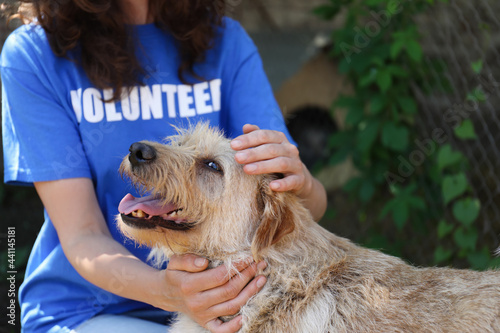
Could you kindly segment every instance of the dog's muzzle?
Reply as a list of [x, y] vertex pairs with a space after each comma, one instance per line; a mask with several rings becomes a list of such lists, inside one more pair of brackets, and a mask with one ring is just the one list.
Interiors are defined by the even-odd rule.
[[135, 142], [130, 146], [129, 150], [130, 154], [129, 154], [128, 158], [132, 166], [136, 167], [144, 164], [153, 162], [156, 158], [156, 150], [152, 147], [144, 143], [140, 142]]

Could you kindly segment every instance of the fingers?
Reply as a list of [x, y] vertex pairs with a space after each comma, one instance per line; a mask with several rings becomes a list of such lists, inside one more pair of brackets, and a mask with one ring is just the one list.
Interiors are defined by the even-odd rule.
[[291, 175], [281, 179], [272, 181], [269, 185], [272, 190], [278, 192], [293, 191], [297, 191], [297, 189], [302, 187], [305, 182], [305, 176], [301, 175]]
[[249, 124], [245, 124], [243, 127], [243, 133], [246, 134], [256, 130], [257, 130], [261, 129], [256, 125]]
[[[225, 316], [234, 314], [239, 312], [239, 311], [248, 301], [252, 297], [260, 291], [263, 287], [267, 281], [266, 277], [262, 276], [258, 276], [251, 280], [248, 284], [248, 280], [242, 278], [236, 277], [232, 279], [239, 280], [235, 289], [242, 290], [233, 298], [231, 298], [224, 302], [213, 306], [210, 310], [214, 313], [221, 314]], [[247, 283], [245, 287], [244, 281]]]
[[[239, 329], [241, 324], [239, 320], [234, 319], [227, 323], [223, 323], [216, 318], [237, 314], [243, 305], [263, 287], [266, 281], [264, 276], [255, 277], [258, 271], [264, 270], [267, 265], [265, 262], [256, 263], [247, 261], [244, 261], [239, 263], [235, 264], [235, 269], [229, 271], [225, 266], [221, 266], [194, 274], [178, 271], [173, 271], [174, 274], [184, 274], [179, 280], [178, 288], [182, 302], [182, 306], [178, 308], [178, 311], [182, 311], [191, 317], [201, 325], [207, 328], [212, 332], [235, 332]], [[183, 258], [176, 257], [173, 264], [180, 264], [183, 261], [187, 262], [192, 259], [191, 257]]]
[[280, 144], [288, 141], [284, 133], [276, 131], [268, 130], [259, 130], [258, 126], [246, 124], [243, 128], [244, 134], [236, 138], [231, 141], [231, 147], [235, 150], [241, 150], [256, 147], [264, 144], [275, 143]]
[[[262, 289], [266, 282], [266, 278], [263, 276], [258, 276], [252, 281], [241, 291], [237, 297], [227, 302], [215, 306], [211, 309], [216, 313], [222, 313], [222, 315], [218, 315], [218, 317], [208, 322], [205, 326], [208, 329], [212, 332], [222, 333], [227, 332], [236, 332], [242, 327], [242, 316], [240, 315], [225, 323], [218, 319], [219, 316], [231, 315], [238, 312], [241, 307], [247, 303], [249, 299]], [[265, 268], [265, 263], [263, 267]]]
[[228, 271], [224, 265], [208, 270], [200, 274], [199, 278], [203, 280], [202, 285], [205, 287], [202, 290], [208, 291], [215, 288], [222, 286], [227, 285], [228, 281], [231, 281], [233, 277], [238, 276], [242, 276], [247, 277], [250, 279], [254, 277], [257, 271], [257, 264], [252, 261], [254, 260], [247, 260], [235, 264], [234, 266], [235, 270]]
[[237, 314], [243, 305], [261, 289], [267, 281], [263, 275], [255, 277], [258, 272], [264, 270], [267, 265], [265, 262], [255, 263], [252, 258], [234, 264], [233, 269], [229, 270], [224, 265], [211, 269], [207, 269], [209, 260], [192, 254], [174, 255], [170, 260], [166, 270], [162, 271], [167, 284], [170, 288], [162, 294], [166, 301], [164, 308], [183, 312], [214, 333], [235, 332], [241, 328], [241, 315], [228, 322], [224, 323], [217, 318]]
[[299, 152], [297, 147], [291, 144], [286, 140], [280, 143], [264, 143], [260, 145], [253, 147], [253, 149], [247, 149], [239, 151], [235, 154], [236, 160], [240, 163], [247, 163], [274, 158], [281, 156], [285, 156], [293, 158], [299, 158]]
[[184, 271], [194, 273], [203, 271], [207, 268], [208, 264], [208, 260], [204, 258], [190, 254], [183, 255], [173, 255], [170, 259], [168, 265], [168, 269], [174, 271]]
[[207, 329], [211, 332], [216, 333], [233, 333], [238, 331], [242, 326], [242, 316], [240, 315], [231, 320], [231, 321], [225, 323], [221, 321], [221, 320], [217, 318], [210, 321], [205, 325]]
[[310, 183], [310, 175], [301, 161], [297, 147], [291, 144], [284, 133], [278, 131], [266, 130], [260, 130], [257, 125], [246, 124], [243, 128], [243, 135], [236, 137], [231, 143], [231, 147], [236, 150], [235, 159], [238, 163], [243, 165], [244, 171], [248, 174], [256, 174], [279, 173], [284, 175], [283, 179], [272, 181], [270, 184], [271, 189], [275, 191], [293, 191], [297, 193], [302, 193], [307, 183]]
[[230, 279], [220, 287], [205, 291], [203, 297], [210, 299], [219, 300], [211, 309], [214, 313], [218, 313], [220, 315], [230, 315], [238, 312], [239, 310], [248, 300], [251, 297], [261, 289], [266, 282], [266, 278], [262, 276], [255, 277], [258, 271], [262, 271], [266, 266], [266, 262], [261, 262], [257, 264], [254, 263]]
[[[227, 300], [227, 297], [221, 297], [221, 293], [231, 294], [229, 289], [235, 288], [234, 283], [228, 284], [232, 277], [239, 274], [248, 279], [247, 282], [256, 275], [256, 264], [248, 261], [244, 261], [234, 265], [235, 270], [229, 272], [224, 265], [211, 269], [200, 272], [197, 274], [186, 274], [186, 272], [178, 272], [183, 275], [178, 277], [179, 281], [179, 289], [182, 294], [188, 296], [200, 295], [208, 292], [209, 297], [205, 298], [209, 304], [211, 306], [217, 302], [223, 302]], [[194, 304], [201, 304], [198, 300], [194, 298]], [[214, 290], [219, 290], [219, 293], [209, 293]], [[167, 270], [172, 270], [168, 266]], [[240, 291], [243, 287], [241, 285]]]
[[246, 165], [244, 167], [245, 172], [249, 174], [257, 174], [277, 172], [284, 173], [289, 173], [300, 172], [301, 164], [297, 148], [293, 145], [288, 143], [280, 144], [267, 144], [259, 146], [253, 149], [249, 149], [238, 152], [235, 154], [235, 158], [238, 163]]
[[238, 151], [235, 155], [236, 162], [244, 165], [245, 172], [249, 174], [259, 174], [277, 172], [286, 174], [300, 172], [302, 171], [302, 165], [297, 147], [289, 143], [284, 133], [276, 131], [266, 130], [260, 130], [257, 126], [248, 124], [243, 127], [244, 134], [234, 139], [231, 143], [232, 148]]

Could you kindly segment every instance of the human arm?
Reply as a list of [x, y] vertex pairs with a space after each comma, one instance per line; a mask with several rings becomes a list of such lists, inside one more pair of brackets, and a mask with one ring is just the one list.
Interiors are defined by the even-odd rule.
[[265, 130], [261, 130], [257, 125], [246, 124], [243, 128], [243, 134], [232, 140], [231, 147], [237, 151], [235, 158], [237, 162], [244, 165], [244, 171], [249, 174], [278, 173], [282, 173], [284, 178], [271, 182], [270, 187], [275, 191], [293, 191], [303, 200], [304, 204], [309, 210], [316, 222], [324, 215], [327, 205], [326, 191], [321, 183], [313, 177], [305, 165], [301, 162], [298, 149], [289, 142], [285, 134], [279, 131]]
[[257, 264], [239, 264], [241, 276], [230, 279], [224, 266], [206, 271], [208, 262], [204, 259], [191, 255], [173, 257], [166, 270], [158, 270], [147, 265], [134, 256], [124, 247], [113, 239], [107, 227], [95, 196], [92, 181], [86, 177], [44, 182], [35, 182], [36, 189], [57, 231], [61, 245], [69, 261], [82, 277], [103, 289], [123, 297], [147, 303], [164, 310], [184, 312], [201, 325], [213, 332], [236, 332], [240, 327], [241, 316], [226, 323], [221, 322], [218, 317], [237, 313], [241, 306], [260, 289], [265, 281], [264, 276], [253, 279], [257, 270]]

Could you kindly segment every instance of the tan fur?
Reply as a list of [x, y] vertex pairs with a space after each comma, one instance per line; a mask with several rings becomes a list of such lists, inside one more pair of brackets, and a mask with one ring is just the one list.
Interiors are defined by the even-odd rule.
[[[309, 213], [292, 193], [280, 193], [269, 190], [268, 182], [276, 175], [247, 176], [234, 159], [234, 153], [221, 133], [202, 124], [191, 129], [171, 138], [171, 146], [148, 142], [156, 149], [158, 157], [153, 163], [132, 169], [127, 158], [123, 161], [121, 169], [136, 184], [185, 209], [181, 212], [191, 221], [196, 221], [196, 227], [188, 231], [176, 231], [160, 228], [145, 230], [131, 228], [119, 220], [120, 228], [126, 235], [140, 243], [153, 246], [160, 261], [174, 254], [193, 253], [210, 259], [214, 265], [223, 263], [231, 269], [234, 262], [252, 255], [255, 260], [264, 259], [269, 266], [263, 273], [269, 278], [264, 288], [240, 309], [245, 318], [241, 332], [268, 333], [377, 332], [500, 332], [500, 273], [496, 271], [480, 272], [442, 268], [414, 268], [400, 259], [354, 245], [348, 240], [332, 234], [314, 222]], [[171, 332], [196, 333], [207, 332], [181, 313]], [[217, 174], [203, 167], [199, 161], [215, 160], [222, 166], [224, 175]]]

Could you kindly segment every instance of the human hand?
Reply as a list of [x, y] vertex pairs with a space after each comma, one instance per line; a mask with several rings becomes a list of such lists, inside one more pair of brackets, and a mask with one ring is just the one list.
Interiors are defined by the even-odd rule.
[[160, 307], [166, 310], [182, 312], [202, 326], [214, 333], [230, 333], [238, 331], [241, 327], [241, 314], [226, 323], [222, 322], [219, 317], [237, 314], [242, 306], [263, 287], [266, 281], [264, 276], [255, 277], [256, 273], [266, 267], [265, 261], [258, 264], [251, 262], [242, 262], [235, 265], [240, 274], [233, 272], [228, 272], [224, 265], [215, 268], [206, 270], [208, 263], [206, 259], [193, 255], [188, 254], [180, 256], [173, 256], [170, 260], [166, 270], [161, 271], [167, 288], [161, 295], [165, 303]]
[[304, 164], [301, 162], [298, 149], [289, 142], [285, 134], [279, 131], [267, 130], [261, 130], [257, 125], [246, 124], [243, 128], [243, 135], [236, 138], [231, 141], [231, 146], [234, 150], [238, 151], [235, 156], [237, 162], [244, 165], [244, 171], [248, 174], [282, 173], [284, 178], [270, 182], [271, 189], [275, 191], [293, 191], [300, 195], [306, 188], [310, 187], [311, 180], [311, 176]]

